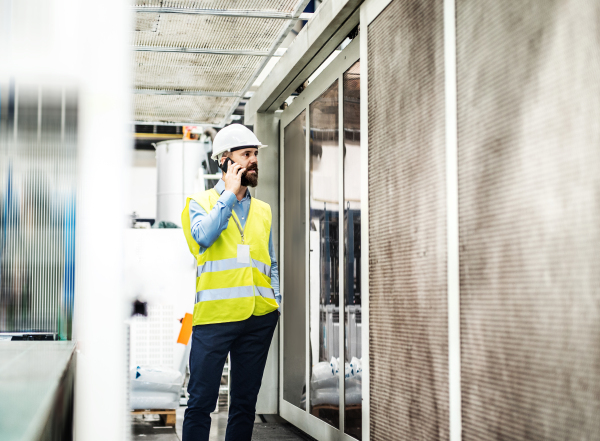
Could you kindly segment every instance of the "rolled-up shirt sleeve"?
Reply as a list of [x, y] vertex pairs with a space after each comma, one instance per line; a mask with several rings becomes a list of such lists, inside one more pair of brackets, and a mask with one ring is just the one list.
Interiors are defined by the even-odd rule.
[[236, 201], [236, 197], [232, 192], [225, 190], [223, 192], [212, 210], [208, 213], [194, 200], [190, 201], [189, 210], [192, 238], [203, 248], [202, 252], [213, 244], [217, 239], [222, 231], [226, 229], [232, 213], [232, 209]]

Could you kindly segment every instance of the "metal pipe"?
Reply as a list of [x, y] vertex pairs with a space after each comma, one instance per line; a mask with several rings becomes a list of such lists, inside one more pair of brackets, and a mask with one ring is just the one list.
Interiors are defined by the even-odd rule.
[[163, 122], [159, 121], [155, 122], [145, 121], [135, 121], [131, 124], [138, 125], [144, 125], [171, 126], [178, 126], [199, 125], [206, 125], [206, 123], [200, 122], [194, 123], [196, 122]]
[[224, 17], [242, 17], [259, 18], [272, 19], [289, 20], [293, 19], [307, 21], [313, 17], [314, 13], [310, 12], [304, 12], [297, 17], [294, 17], [294, 14], [289, 12], [250, 11], [223, 9], [170, 8], [157, 8], [139, 6], [132, 8], [136, 12], [144, 12], [158, 14], [182, 14], [205, 15], [214, 15]]
[[213, 49], [199, 48], [173, 47], [145, 46], [134, 46], [132, 50], [139, 52], [160, 52], [183, 53], [208, 54], [221, 55], [232, 55], [255, 56], [280, 56], [282, 55], [272, 54], [268, 51], [238, 50]]
[[176, 8], [154, 7], [145, 7], [137, 6], [132, 9], [137, 13], [154, 13], [187, 14], [211, 16], [244, 17], [270, 19], [277, 19], [290, 20], [290, 19], [307, 21], [312, 18], [313, 13], [302, 13], [298, 15], [294, 13], [281, 12], [275, 11], [253, 10], [234, 10], [212, 9], [190, 8]]
[[222, 97], [230, 97], [241, 98], [243, 95], [237, 92], [224, 92], [210, 91], [188, 90], [167, 90], [145, 89], [134, 89], [133, 92], [135, 94], [148, 95], [178, 95], [199, 96]]
[[132, 9], [137, 13], [167, 13], [203, 15], [212, 16], [245, 17], [271, 19], [281, 19], [288, 20], [293, 18], [293, 14], [291, 13], [272, 11], [250, 10], [234, 10], [212, 9], [188, 8], [175, 8], [153, 7], [143, 7], [137, 6]]

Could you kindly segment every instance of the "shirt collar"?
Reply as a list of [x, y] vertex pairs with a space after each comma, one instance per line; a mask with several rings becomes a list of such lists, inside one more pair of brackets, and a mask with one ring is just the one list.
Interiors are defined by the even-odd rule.
[[[214, 188], [220, 196], [225, 190], [225, 184], [223, 180], [221, 179], [220, 179]], [[248, 188], [246, 190], [246, 194], [242, 200], [246, 199], [247, 198], [251, 198], [251, 195]]]

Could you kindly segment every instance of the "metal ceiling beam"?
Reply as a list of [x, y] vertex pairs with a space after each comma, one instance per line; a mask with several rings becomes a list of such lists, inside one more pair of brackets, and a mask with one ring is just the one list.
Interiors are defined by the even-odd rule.
[[148, 133], [135, 133], [134, 136], [135, 139], [175, 139], [182, 138], [183, 134], [179, 133], [180, 134]]
[[312, 17], [312, 13], [306, 13], [294, 16], [294, 13], [289, 13], [272, 11], [250, 10], [230, 10], [208, 9], [178, 8], [148, 7], [133, 7], [134, 12], [147, 13], [166, 13], [189, 14], [210, 16], [243, 17], [270, 19], [280, 19], [289, 20], [293, 19], [308, 20]]
[[145, 89], [134, 89], [133, 92], [134, 94], [147, 95], [171, 95], [194, 96], [223, 97], [229, 97], [240, 98], [244, 96], [239, 92], [229, 92], [207, 91], [183, 90], [167, 90]]
[[236, 50], [211, 49], [199, 48], [173, 47], [145, 46], [134, 46], [132, 50], [142, 52], [163, 52], [186, 53], [204, 54], [227, 55], [261, 56], [279, 56], [276, 54], [271, 55], [269, 51]]
[[133, 51], [148, 52], [163, 52], [186, 53], [208, 54], [223, 55], [233, 55], [256, 56], [282, 57], [285, 53], [287, 49], [279, 49], [274, 53], [267, 51], [234, 50], [213, 49], [199, 48], [173, 47], [147, 46], [133, 46]]
[[169, 126], [176, 126], [199, 125], [212, 125], [211, 123], [207, 123], [205, 122], [201, 123], [185, 122], [170, 122], [158, 121], [154, 122], [146, 121], [134, 121], [130, 124], [137, 125], [146, 125]]

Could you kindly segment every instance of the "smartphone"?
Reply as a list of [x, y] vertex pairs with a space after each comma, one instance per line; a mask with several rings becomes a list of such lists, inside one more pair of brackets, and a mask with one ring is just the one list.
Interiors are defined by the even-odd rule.
[[228, 157], [227, 157], [225, 161], [221, 164], [219, 166], [223, 172], [223, 173], [227, 173], [228, 168], [230, 163], [233, 164], [235, 164], [235, 162]]

